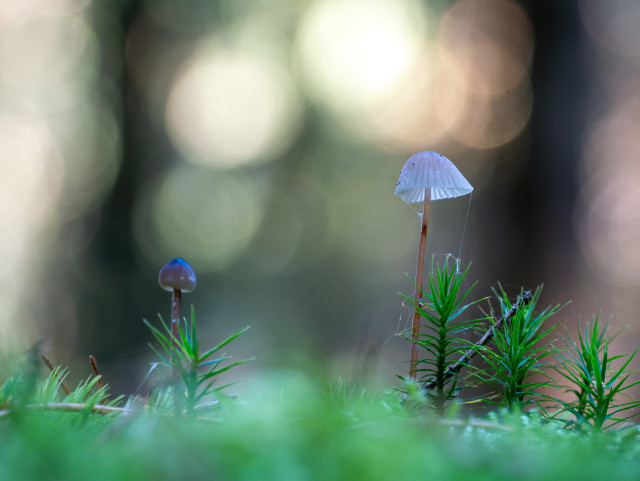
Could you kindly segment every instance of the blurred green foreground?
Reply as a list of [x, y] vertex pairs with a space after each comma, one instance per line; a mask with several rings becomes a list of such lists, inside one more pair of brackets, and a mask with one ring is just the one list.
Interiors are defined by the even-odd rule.
[[48, 411], [31, 411], [1, 419], [0, 480], [149, 480], [168, 479], [209, 480], [371, 480], [411, 479], [440, 480], [548, 480], [569, 479], [593, 480], [610, 479], [637, 479], [639, 446], [636, 428], [589, 437], [538, 423], [535, 417], [506, 416], [469, 426], [424, 418], [409, 417], [397, 402], [397, 397], [342, 389], [331, 391], [320, 388], [303, 376], [288, 372], [278, 379], [289, 378], [288, 387], [274, 389], [276, 378], [264, 381], [272, 387], [271, 394], [258, 393], [251, 399], [235, 402], [214, 422], [193, 422], [159, 417], [143, 411], [119, 417]]

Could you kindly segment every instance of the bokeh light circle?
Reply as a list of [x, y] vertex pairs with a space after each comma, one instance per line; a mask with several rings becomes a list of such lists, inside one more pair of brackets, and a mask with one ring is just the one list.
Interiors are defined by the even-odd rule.
[[188, 161], [194, 164], [205, 166], [230, 167], [260, 163], [271, 160], [289, 146], [297, 129], [300, 114], [299, 101], [292, 81], [282, 68], [275, 62], [266, 57], [224, 48], [207, 41], [180, 69], [170, 90], [167, 101], [165, 116], [169, 136]]
[[514, 90], [510, 90], [500, 95], [487, 97], [469, 94], [465, 96], [465, 112], [452, 120], [455, 120], [447, 127], [451, 135], [463, 143], [476, 148], [494, 148], [509, 142], [522, 132], [528, 123], [533, 111], [533, 93], [531, 84], [527, 81]]
[[640, 140], [637, 133], [640, 129], [640, 100], [636, 98], [612, 109], [593, 127], [584, 144], [581, 194], [585, 202], [583, 209], [577, 213], [577, 223], [584, 256], [595, 273], [612, 285], [629, 285], [640, 286], [640, 252], [637, 247], [637, 241], [640, 236], [640, 191], [637, 187], [640, 183], [640, 166], [637, 159], [640, 154]]
[[581, 240], [585, 256], [593, 270], [601, 278], [613, 285], [640, 287], [640, 251], [638, 247], [638, 238], [640, 238], [640, 211], [637, 207], [640, 203], [640, 191], [637, 186], [640, 176], [621, 178], [614, 182], [608, 183], [591, 202], [582, 223]]
[[418, 2], [407, 0], [323, 0], [313, 4], [306, 14], [300, 26], [298, 39], [299, 61], [309, 92], [317, 101], [341, 114], [357, 113], [388, 97], [398, 82], [411, 66], [420, 52], [425, 28], [425, 14]]
[[73, 103], [78, 91], [73, 89], [81, 89], [89, 77], [95, 74], [99, 56], [99, 50], [95, 34], [88, 23], [81, 16], [75, 15], [50, 17], [38, 15], [4, 30], [2, 34], [3, 40], [0, 44], [0, 87], [14, 96], [20, 95], [22, 102], [29, 103], [33, 109], [43, 111], [46, 106], [50, 110]]
[[40, 236], [43, 230], [51, 224], [55, 215], [60, 193], [62, 170], [60, 147], [48, 126], [34, 117], [5, 112], [0, 117], [0, 158], [4, 159], [0, 164], [0, 230], [3, 234], [0, 238], [0, 255], [5, 260], [0, 271], [0, 275], [20, 261], [22, 256]]
[[111, 190], [118, 176], [121, 160], [121, 141], [118, 123], [113, 114], [106, 106], [87, 104], [89, 105], [77, 106], [76, 112], [70, 113], [67, 122], [59, 127], [59, 135], [69, 147], [64, 158], [64, 195], [60, 202], [60, 214], [65, 220], [87, 212], [102, 202]]
[[604, 2], [600, 0], [580, 0], [579, 5], [584, 25], [592, 38], [602, 46], [616, 54], [635, 57], [640, 55], [640, 3], [635, 0], [608, 0]]
[[443, 62], [452, 80], [458, 83], [463, 90], [469, 91], [481, 96], [498, 95], [516, 87], [527, 80], [527, 71], [533, 58], [533, 28], [524, 10], [516, 2], [505, 0], [461, 0], [452, 5], [442, 18], [438, 38], [438, 43], [441, 50]]
[[638, 162], [640, 155], [640, 139], [637, 134], [640, 129], [640, 97], [628, 98], [624, 103], [614, 108], [592, 127], [591, 131], [585, 141], [581, 173], [582, 179], [589, 179], [594, 176], [598, 176], [600, 182], [628, 176], [632, 173], [640, 174], [640, 166]]
[[219, 171], [183, 166], [173, 170], [157, 183], [150, 183], [137, 203], [134, 218], [136, 236], [142, 252], [151, 256], [188, 258], [201, 271], [221, 271], [231, 265], [246, 249], [256, 232], [263, 218], [267, 179], [249, 173], [243, 170]]
[[462, 112], [456, 116], [441, 116], [453, 138], [475, 148], [495, 148], [512, 140], [526, 127], [533, 109], [533, 96], [529, 71], [533, 55], [534, 38], [532, 25], [522, 7], [510, 0], [460, 0], [452, 5], [442, 17], [438, 38], [440, 60], [446, 76], [452, 84], [448, 88], [457, 92], [453, 96], [463, 105]]

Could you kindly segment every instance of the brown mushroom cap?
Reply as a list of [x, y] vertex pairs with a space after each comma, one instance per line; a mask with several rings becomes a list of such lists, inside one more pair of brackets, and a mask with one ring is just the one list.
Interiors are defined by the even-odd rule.
[[182, 258], [175, 258], [169, 262], [159, 271], [158, 280], [159, 284], [163, 289], [168, 291], [179, 290], [185, 292], [190, 292], [194, 290], [196, 286], [196, 276], [194, 271], [190, 265]]

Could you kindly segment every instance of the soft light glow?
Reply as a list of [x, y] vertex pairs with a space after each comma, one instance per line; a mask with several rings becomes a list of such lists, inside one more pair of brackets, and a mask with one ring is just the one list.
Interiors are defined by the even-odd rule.
[[509, 142], [524, 130], [530, 118], [533, 108], [533, 95], [531, 86], [528, 81], [514, 90], [508, 91], [501, 95], [487, 97], [475, 95], [469, 93], [464, 97], [466, 102], [464, 115], [456, 117], [453, 123], [447, 126], [451, 134], [460, 141], [475, 148], [494, 148]]
[[84, 9], [90, 4], [92, 0], [27, 0], [23, 1], [7, 0], [0, 0], [0, 26], [19, 23], [39, 15], [45, 15], [49, 17], [59, 15], [66, 15], [78, 12]]
[[517, 86], [526, 80], [533, 53], [533, 30], [524, 10], [514, 2], [506, 0], [461, 0], [450, 7], [442, 19], [439, 34], [439, 45], [443, 52], [442, 59], [452, 79], [465, 90], [484, 96], [501, 94]]
[[300, 27], [299, 42], [300, 61], [306, 81], [312, 94], [320, 101], [340, 113], [359, 112], [389, 97], [397, 83], [412, 65], [420, 51], [421, 38], [425, 27], [423, 14], [417, 2], [406, 0], [323, 0], [315, 3], [309, 10]]
[[288, 146], [296, 127], [298, 112], [297, 98], [291, 80], [277, 64], [268, 59], [239, 51], [229, 50], [207, 43], [180, 70], [169, 94], [166, 110], [167, 129], [172, 139], [188, 161], [203, 166], [237, 166], [270, 160]]
[[29, 292], [27, 280], [31, 271], [35, 269], [32, 258], [36, 258], [43, 244], [42, 238], [46, 228], [51, 226], [60, 192], [61, 176], [62, 169], [58, 146], [47, 125], [36, 118], [24, 116], [4, 110], [0, 116], [0, 162], [0, 254], [3, 261], [0, 271], [0, 305], [4, 306], [0, 320], [0, 331], [13, 338], [21, 335], [28, 326], [25, 322], [15, 323], [15, 314], [20, 310], [22, 321], [31, 314], [25, 304], [25, 293]]
[[3, 30], [0, 45], [0, 95], [10, 92], [12, 96], [19, 95], [33, 109], [43, 113], [64, 107], [75, 100], [78, 93], [74, 88], [81, 88], [86, 80], [85, 75], [90, 72], [97, 59], [97, 48], [94, 34], [81, 16], [55, 16], [49, 17], [32, 15], [22, 22], [18, 22]]
[[583, 162], [581, 172], [581, 177], [585, 183], [589, 183], [591, 179], [598, 177], [599, 182], [609, 182], [626, 177], [632, 172], [640, 172], [640, 166], [638, 162], [640, 155], [640, 138], [636, 135], [640, 128], [640, 98], [632, 98], [613, 109], [601, 120], [593, 126], [589, 135], [586, 139], [583, 154]]
[[156, 261], [162, 258], [180, 256], [188, 259], [202, 271], [223, 270], [232, 264], [245, 250], [258, 229], [264, 213], [265, 179], [242, 171], [217, 172], [191, 167], [181, 167], [174, 170], [157, 184], [151, 184], [141, 197], [136, 207], [134, 225], [141, 251]]
[[580, 0], [579, 4], [584, 24], [587, 30], [594, 40], [617, 55], [636, 56], [640, 55], [640, 10], [640, 3], [634, 0], [609, 0], [605, 2], [598, 0]]
[[611, 284], [622, 286], [627, 285], [640, 286], [640, 251], [638, 247], [638, 238], [640, 238], [640, 211], [637, 207], [640, 203], [640, 191], [636, 188], [640, 180], [640, 175], [636, 174], [607, 184], [605, 188], [600, 190], [589, 206], [589, 211], [583, 223], [582, 230], [582, 241], [585, 255], [594, 272]]
[[[585, 79], [591, 87], [586, 117], [588, 124], [587, 134], [583, 137], [583, 152], [580, 168], [580, 202], [575, 212], [575, 224], [583, 261], [587, 268], [582, 276], [586, 299], [599, 299], [593, 309], [602, 309], [601, 300], [609, 298], [615, 322], [625, 324], [636, 315], [638, 306], [638, 289], [640, 285], [640, 257], [638, 246], [640, 227], [638, 185], [640, 181], [640, 99], [638, 87], [640, 83], [640, 3], [635, 0], [614, 0], [603, 2], [596, 0], [578, 0], [584, 31], [591, 37], [583, 41], [589, 55], [583, 58], [591, 60]], [[631, 351], [637, 346], [638, 327], [632, 325], [623, 341]]]
[[529, 74], [533, 53], [533, 38], [532, 27], [523, 9], [514, 2], [506, 0], [462, 0], [452, 5], [443, 15], [436, 37], [430, 39], [422, 32], [420, 47], [411, 64], [394, 82], [393, 93], [386, 101], [373, 104], [358, 120], [356, 130], [371, 141], [387, 148], [424, 150], [425, 146], [447, 141], [450, 137], [471, 147], [484, 149], [495, 148], [512, 140], [526, 127], [534, 106]]
[[527, 124], [533, 109], [533, 98], [528, 71], [533, 56], [533, 35], [531, 25], [523, 9], [511, 0], [461, 0], [450, 7], [443, 17], [439, 34], [440, 59], [448, 77], [456, 86], [450, 88], [457, 91], [456, 97], [463, 103], [465, 110], [455, 117], [443, 117], [450, 134], [458, 140], [474, 148], [494, 148], [509, 142], [521, 132]]
[[[95, 34], [85, 16], [89, 0], [36, 0], [24, 2], [8, 2], [0, 0], [0, 133], [0, 233], [0, 254], [5, 260], [0, 270], [0, 303], [3, 307], [0, 324], [11, 322], [13, 327], [3, 331], [13, 338], [28, 333], [38, 337], [59, 336], [71, 348], [75, 338], [75, 305], [68, 295], [67, 272], [51, 281], [56, 266], [64, 265], [64, 255], [75, 256], [79, 238], [84, 243], [88, 236], [79, 229], [65, 229], [64, 249], [58, 246], [58, 226], [70, 218], [96, 206], [111, 187], [117, 171], [118, 128], [110, 111], [100, 106], [100, 88], [96, 88], [96, 74], [99, 57], [99, 47]], [[53, 324], [60, 313], [65, 322]], [[16, 312], [20, 312], [20, 322], [15, 324]]]
[[0, 165], [0, 230], [3, 234], [0, 238], [0, 255], [5, 261], [0, 269], [0, 274], [20, 261], [23, 251], [29, 248], [43, 228], [48, 225], [54, 212], [60, 191], [62, 168], [58, 147], [46, 125], [36, 119], [5, 114], [0, 117], [0, 158], [4, 159]]
[[584, 166], [582, 172], [582, 196], [586, 203], [583, 211], [578, 213], [578, 224], [580, 228], [580, 237], [585, 257], [596, 274], [611, 284], [640, 286], [640, 252], [637, 247], [637, 241], [640, 236], [640, 192], [637, 187], [640, 182], [640, 167], [637, 161], [640, 150], [640, 140], [637, 134], [640, 130], [639, 99], [632, 99], [610, 112], [594, 127], [585, 144], [583, 158]]
[[56, 134], [64, 143], [63, 149], [64, 181], [63, 186], [64, 194], [60, 201], [60, 214], [64, 221], [86, 212], [102, 202], [113, 186], [120, 168], [121, 140], [118, 126], [113, 113], [103, 106], [90, 105], [78, 106], [72, 111], [68, 112], [65, 124], [58, 127]]
[[408, 151], [420, 151], [428, 145], [436, 145], [447, 137], [446, 126], [453, 123], [463, 113], [464, 97], [457, 94], [453, 84], [443, 73], [436, 54], [428, 47], [424, 47], [422, 60], [416, 63], [400, 82], [391, 99], [369, 110], [356, 125], [360, 134], [371, 142], [387, 148], [392, 148], [404, 154]]

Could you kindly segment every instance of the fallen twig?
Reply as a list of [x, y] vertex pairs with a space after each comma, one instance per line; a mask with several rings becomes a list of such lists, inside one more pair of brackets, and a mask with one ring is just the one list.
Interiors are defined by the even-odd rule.
[[[121, 407], [96, 404], [92, 406], [81, 403], [36, 403], [24, 405], [24, 408], [31, 410], [45, 410], [56, 411], [79, 412], [85, 411], [95, 414], [100, 414], [104, 415], [108, 414], [117, 413], [127, 415], [137, 412], [141, 412], [150, 407], [146, 404], [140, 408]], [[204, 417], [196, 417], [196, 421], [207, 423], [218, 423], [219, 419]], [[0, 411], [0, 418], [10, 415], [11, 409], [4, 409]]]
[[[121, 407], [111, 406], [96, 404], [92, 406], [88, 406], [82, 403], [38, 403], [36, 404], [28, 404], [24, 407], [27, 409], [39, 409], [59, 411], [84, 411], [86, 410], [92, 413], [104, 414], [115, 413], [119, 413], [128, 414], [134, 412], [134, 409]], [[4, 417], [10, 414], [11, 410], [9, 409], [0, 410], [0, 418]]]

